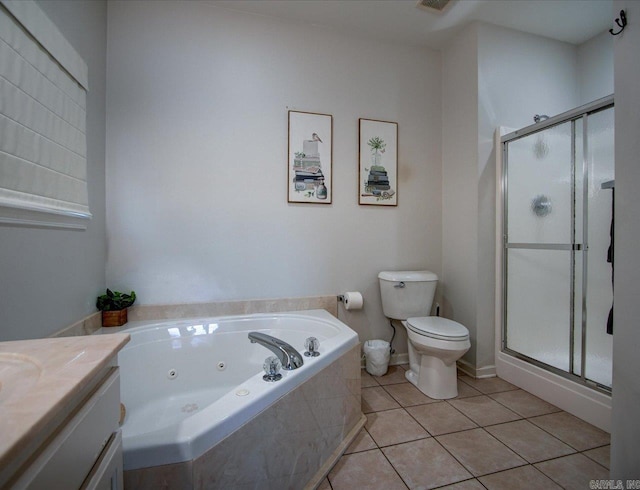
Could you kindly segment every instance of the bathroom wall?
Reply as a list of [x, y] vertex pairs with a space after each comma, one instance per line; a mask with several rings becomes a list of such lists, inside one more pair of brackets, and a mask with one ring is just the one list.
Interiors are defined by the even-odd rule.
[[[111, 1], [108, 8], [107, 211], [108, 244], [107, 279], [111, 287], [136, 290], [141, 304], [155, 304], [324, 295], [359, 289], [364, 294], [365, 309], [339, 315], [359, 333], [361, 340], [391, 337], [391, 330], [381, 311], [377, 274], [382, 270], [425, 268], [441, 274], [441, 96], [440, 55], [433, 51], [348, 37], [315, 27], [227, 10], [204, 2]], [[287, 204], [287, 109], [333, 114], [333, 201], [332, 205]], [[357, 201], [358, 117], [396, 121], [399, 125], [399, 205], [395, 207], [359, 206]], [[398, 352], [406, 352], [405, 332], [399, 332], [394, 344]]]
[[478, 354], [477, 367], [481, 369], [494, 363], [495, 328], [495, 295], [500, 293], [492, 287], [495, 283], [495, 153], [493, 138], [496, 127], [501, 126], [516, 128], [527, 126], [533, 123], [533, 115], [538, 114], [556, 115], [578, 105], [576, 90], [578, 79], [576, 48], [572, 45], [525, 33], [482, 23], [478, 28], [479, 113], [478, 125], [479, 137], [477, 164], [479, 202], [478, 209], [478, 283], [482, 285], [478, 293]]
[[106, 1], [85, 2], [48, 0], [37, 2], [89, 66], [89, 89], [87, 97], [87, 161], [89, 206], [93, 217], [86, 231], [78, 231], [0, 226], [0, 266], [2, 286], [0, 297], [0, 340], [13, 340], [47, 336], [79, 320], [95, 311], [95, 298], [105, 286], [104, 264], [106, 259], [104, 155], [105, 149], [105, 69], [106, 47]]
[[474, 367], [476, 363], [478, 325], [476, 316], [478, 288], [477, 273], [478, 262], [477, 249], [478, 241], [476, 216], [478, 197], [477, 174], [472, 163], [477, 159], [478, 133], [477, 125], [478, 113], [478, 73], [477, 24], [463, 31], [443, 52], [442, 60], [443, 86], [442, 95], [443, 113], [442, 117], [443, 139], [442, 183], [443, 243], [441, 290], [443, 301], [442, 315], [460, 322], [469, 329], [472, 347], [465, 355], [464, 360]]
[[[481, 24], [479, 28], [479, 157], [479, 191], [480, 197], [479, 228], [481, 236], [477, 252], [485, 256], [479, 260], [481, 285], [493, 284], [495, 239], [495, 153], [492, 137], [497, 125], [516, 129], [533, 124], [533, 114], [555, 115], [613, 92], [612, 46], [609, 40], [600, 35], [580, 46], [576, 46], [487, 24]], [[590, 221], [592, 230], [600, 230], [601, 234], [590, 234], [594, 253], [599, 253], [603, 247], [605, 251], [597, 278], [592, 267], [590, 278], [593, 285], [600, 279], [606, 290], [610, 279], [610, 272], [605, 261], [610, 219], [609, 195], [602, 195], [603, 203], [590, 201]], [[483, 325], [494, 325], [494, 315], [495, 294], [502, 294], [492, 288], [484, 287], [479, 291], [478, 310], [483, 313]], [[478, 348], [485, 356], [478, 359], [478, 367], [493, 361], [493, 328], [486, 328], [484, 340], [479, 336]], [[528, 178], [527, 203], [535, 196], [545, 185], [536, 183], [537, 178], [548, 179], [549, 173], [539, 172]], [[595, 315], [595, 310], [605, 315], [609, 311], [590, 303], [591, 317], [598, 327], [601, 315]], [[557, 314], [566, 318], [566, 305], [556, 301], [549, 303], [557, 306]], [[603, 328], [597, 331], [598, 341], [610, 345]], [[594, 187], [590, 195], [598, 194]], [[602, 165], [595, 170], [600, 173]], [[545, 269], [541, 263], [538, 270]], [[582, 96], [591, 98], [583, 101]]]
[[[463, 359], [480, 375], [491, 374], [494, 362], [495, 240], [495, 156], [493, 148], [493, 135], [496, 127], [502, 125], [517, 128], [530, 124], [534, 114], [547, 111], [555, 114], [573, 107], [577, 73], [574, 47], [568, 44], [484, 23], [473, 23], [443, 54], [443, 279], [446, 304], [452, 318], [468, 326], [472, 335], [472, 348]], [[447, 71], [447, 65], [455, 65], [457, 69]]]
[[579, 90], [579, 105], [585, 104], [595, 100], [609, 95], [614, 92], [614, 37], [607, 30], [580, 45], [577, 50]]
[[[495, 301], [495, 158], [493, 137], [496, 126], [506, 126], [515, 129], [532, 124], [534, 114], [554, 115], [580, 105], [579, 86], [583, 86], [585, 96], [600, 92], [611, 93], [609, 79], [599, 73], [610, 68], [611, 50], [607, 51], [606, 40], [597, 37], [580, 47], [521, 32], [484, 23], [476, 23], [469, 26], [443, 53], [443, 285], [445, 314], [467, 325], [472, 335], [473, 346], [463, 359], [480, 375], [490, 373], [494, 363]], [[590, 78], [579, 84], [579, 75]]]
[[[640, 262], [638, 258], [638, 244], [640, 240], [640, 192], [640, 166], [637, 161], [640, 150], [640, 140], [637, 135], [640, 124], [640, 59], [637, 54], [640, 43], [640, 25], [630, 22], [623, 33], [615, 38], [615, 85], [616, 107], [615, 123], [616, 207], [616, 229], [615, 233], [616, 259], [613, 360], [612, 438], [611, 453], [611, 479], [640, 479], [640, 452], [637, 447], [640, 436], [640, 422], [638, 418], [638, 408], [640, 404], [640, 384], [637, 377], [640, 372], [640, 330], [637, 325], [640, 314], [640, 303], [638, 299], [638, 285], [640, 281]], [[611, 18], [619, 17], [620, 10], [624, 9], [629, 19], [640, 18], [640, 3], [628, 0], [614, 0]]]

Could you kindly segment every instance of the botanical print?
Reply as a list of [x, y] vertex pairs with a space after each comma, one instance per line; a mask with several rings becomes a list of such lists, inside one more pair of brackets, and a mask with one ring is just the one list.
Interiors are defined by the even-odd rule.
[[396, 206], [397, 200], [397, 123], [365, 119], [359, 119], [360, 128], [359, 137], [359, 204], [368, 204]]
[[319, 114], [295, 111], [289, 111], [288, 180], [288, 202], [318, 203], [331, 203], [332, 197], [331, 187], [332, 169], [332, 115]]

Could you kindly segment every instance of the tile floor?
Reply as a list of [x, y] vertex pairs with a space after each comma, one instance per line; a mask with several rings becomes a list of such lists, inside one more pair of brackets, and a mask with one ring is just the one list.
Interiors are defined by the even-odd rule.
[[443, 488], [455, 490], [545, 489], [589, 489], [589, 479], [609, 479], [609, 435], [579, 419], [499, 378], [475, 379], [463, 375], [458, 378], [459, 397], [444, 401], [430, 399], [405, 380], [404, 373], [408, 366], [391, 366], [384, 377], [374, 377], [362, 370], [362, 409], [369, 421], [320, 486], [320, 490], [365, 489], [420, 489]]

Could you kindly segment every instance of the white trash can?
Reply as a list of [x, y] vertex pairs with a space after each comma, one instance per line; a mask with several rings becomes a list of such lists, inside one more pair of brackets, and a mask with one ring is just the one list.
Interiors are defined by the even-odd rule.
[[367, 340], [364, 344], [365, 364], [367, 372], [375, 376], [382, 376], [387, 373], [390, 356], [390, 346], [389, 342], [382, 340]]

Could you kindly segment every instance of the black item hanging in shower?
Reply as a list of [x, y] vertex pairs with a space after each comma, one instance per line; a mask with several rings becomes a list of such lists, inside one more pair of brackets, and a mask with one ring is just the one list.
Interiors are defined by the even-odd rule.
[[[602, 190], [610, 188], [612, 191], [612, 210], [610, 230], [610, 244], [607, 251], [607, 262], [611, 263], [612, 269], [612, 288], [613, 290], [614, 274], [614, 240], [615, 220], [614, 222], [615, 214], [615, 192], [614, 181], [608, 181], [601, 185]], [[607, 334], [613, 334], [613, 303], [607, 320], [606, 330]]]

